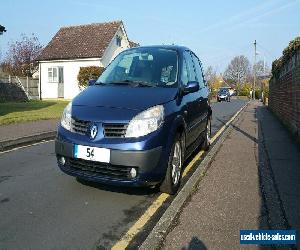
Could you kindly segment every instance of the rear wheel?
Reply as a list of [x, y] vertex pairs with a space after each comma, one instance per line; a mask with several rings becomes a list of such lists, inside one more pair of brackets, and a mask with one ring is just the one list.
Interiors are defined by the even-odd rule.
[[168, 165], [165, 177], [160, 187], [160, 191], [166, 193], [171, 194], [175, 194], [179, 188], [180, 185], [183, 159], [182, 142], [181, 138], [179, 134], [177, 134], [174, 141], [171, 151], [169, 156]]
[[205, 136], [204, 141], [202, 145], [202, 149], [206, 151], [208, 150], [210, 146], [211, 136], [211, 119], [212, 118], [208, 117], [206, 125]]

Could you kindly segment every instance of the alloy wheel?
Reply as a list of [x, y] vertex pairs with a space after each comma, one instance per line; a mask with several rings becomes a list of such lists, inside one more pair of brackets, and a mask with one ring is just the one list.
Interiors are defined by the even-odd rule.
[[207, 124], [206, 132], [206, 136], [207, 144], [210, 145], [211, 139], [211, 119], [208, 119]]
[[172, 179], [173, 185], [177, 185], [180, 179], [182, 164], [182, 157], [181, 144], [178, 140], [175, 144], [172, 161], [172, 170], [171, 175], [172, 173]]

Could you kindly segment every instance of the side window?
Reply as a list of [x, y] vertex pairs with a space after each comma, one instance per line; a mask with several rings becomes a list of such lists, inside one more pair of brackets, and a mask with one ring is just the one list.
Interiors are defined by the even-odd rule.
[[196, 81], [196, 76], [195, 72], [194, 63], [193, 63], [191, 55], [189, 51], [185, 51], [184, 53], [187, 64], [189, 79], [189, 81]]
[[58, 83], [62, 83], [64, 82], [63, 75], [63, 67], [50, 67], [52, 68], [48, 68], [48, 82]]
[[189, 80], [187, 65], [185, 58], [183, 58], [183, 66], [182, 70], [181, 79], [183, 85], [186, 86]]
[[204, 87], [204, 83], [203, 74], [199, 59], [192, 53], [192, 55], [195, 67], [197, 80], [198, 80], [200, 88]]
[[117, 35], [116, 38], [116, 45], [120, 47], [121, 47], [121, 43], [122, 39], [121, 37]]

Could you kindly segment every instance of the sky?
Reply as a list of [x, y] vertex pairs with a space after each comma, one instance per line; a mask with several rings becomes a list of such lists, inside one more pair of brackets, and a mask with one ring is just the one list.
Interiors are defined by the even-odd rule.
[[176, 0], [169, 1], [157, 0], [146, 1], [136, 0], [92, 0], [88, 1], [80, 0], [64, 0], [38, 1], [28, 0], [24, 1], [10, 0], [1, 0], [0, 7], [0, 24], [6, 27], [7, 32], [0, 36], [0, 61], [4, 58], [8, 48], [8, 43], [19, 39], [22, 33], [29, 35], [33, 33], [38, 37], [42, 45], [46, 45], [60, 28], [64, 26], [106, 22], [116, 20], [123, 20], [129, 39], [144, 45], [161, 44], [177, 44], [187, 46], [196, 53], [203, 63], [204, 67], [213, 66], [216, 71], [223, 72], [233, 56], [246, 55], [252, 63], [254, 59], [254, 40], [257, 40], [257, 60], [265, 60], [269, 67], [273, 60], [281, 56], [283, 49], [287, 46], [289, 41], [300, 35], [300, 0], [280, 0], [206, 1], [192, 0], [188, 1]]

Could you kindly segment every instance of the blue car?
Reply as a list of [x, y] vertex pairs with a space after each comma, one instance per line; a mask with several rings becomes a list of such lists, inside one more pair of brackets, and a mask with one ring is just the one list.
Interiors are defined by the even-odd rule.
[[209, 90], [203, 76], [203, 71], [200, 60], [192, 51], [185, 47], [177, 46], [149, 46], [129, 49], [120, 53], [110, 64], [96, 81], [90, 82], [89, 86], [77, 96], [73, 100], [64, 110], [58, 129], [57, 137], [55, 143], [55, 150], [59, 168], [67, 174], [85, 180], [110, 184], [136, 186], [159, 186], [161, 191], [170, 194], [175, 194], [180, 185], [184, 161], [201, 145], [204, 150], [208, 149], [210, 141], [211, 111], [208, 97]]

